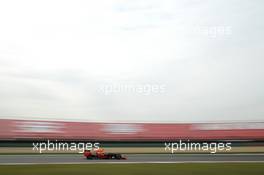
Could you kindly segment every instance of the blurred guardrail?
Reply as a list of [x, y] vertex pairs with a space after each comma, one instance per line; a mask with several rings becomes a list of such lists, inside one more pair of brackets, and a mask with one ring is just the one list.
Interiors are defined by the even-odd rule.
[[228, 123], [153, 123], [107, 123], [85, 122], [75, 122], [53, 121], [29, 120], [22, 120], [0, 119], [0, 140], [47, 140], [45, 139], [53, 140], [75, 140], [118, 141], [166, 141], [183, 139], [181, 140], [264, 140], [264, 122], [250, 122]]

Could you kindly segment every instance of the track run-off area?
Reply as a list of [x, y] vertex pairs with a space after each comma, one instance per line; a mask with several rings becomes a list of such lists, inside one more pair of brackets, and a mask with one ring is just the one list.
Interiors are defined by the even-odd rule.
[[264, 162], [264, 154], [127, 154], [123, 155], [128, 159], [126, 160], [88, 160], [81, 154], [26, 154], [24, 155], [21, 154], [17, 155], [0, 155], [0, 165], [7, 165], [40, 164], [81, 164], [114, 163], [173, 163], [210, 163], [210, 162], [214, 163], [237, 162]]

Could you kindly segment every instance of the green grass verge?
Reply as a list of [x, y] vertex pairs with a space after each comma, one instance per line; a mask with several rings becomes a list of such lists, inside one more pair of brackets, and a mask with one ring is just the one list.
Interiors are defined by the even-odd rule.
[[0, 173], [4, 175], [68, 175], [85, 175], [89, 174], [94, 175], [136, 175], [146, 175], [144, 174], [159, 175], [163, 174], [170, 175], [194, 175], [234, 175], [264, 175], [264, 163], [189, 163], [187, 164], [90, 164], [68, 165], [0, 165]]

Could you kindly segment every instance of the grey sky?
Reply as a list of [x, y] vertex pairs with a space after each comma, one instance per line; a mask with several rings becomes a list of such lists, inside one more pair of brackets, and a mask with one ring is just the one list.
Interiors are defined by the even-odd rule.
[[[263, 120], [264, 110], [264, 71], [263, 66], [264, 32], [264, 2], [260, 0], [189, 0], [185, 1], [165, 0], [132, 0], [60, 1], [56, 0], [38, 1], [11, 1], [0, 1], [0, 118], [46, 118], [76, 120], [117, 121], [168, 121], [191, 122], [195, 121], [258, 120]], [[162, 91], [146, 94], [129, 90], [122, 90], [107, 94], [103, 91], [110, 87], [126, 87], [134, 87], [165, 86]]]

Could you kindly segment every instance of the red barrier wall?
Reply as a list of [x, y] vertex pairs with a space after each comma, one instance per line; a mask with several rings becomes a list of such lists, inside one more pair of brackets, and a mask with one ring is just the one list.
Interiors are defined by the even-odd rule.
[[258, 139], [264, 140], [264, 122], [236, 123], [207, 123], [185, 124], [176, 124], [138, 123], [102, 123], [80, 122], [43, 121], [31, 120], [16, 120], [0, 119], [0, 140], [27, 139], [54, 139], [61, 140], [59, 139], [76, 140], [92, 140], [125, 141], [145, 141], [187, 139], [205, 140], [230, 139], [242, 140], [249, 139], [255, 140]]

